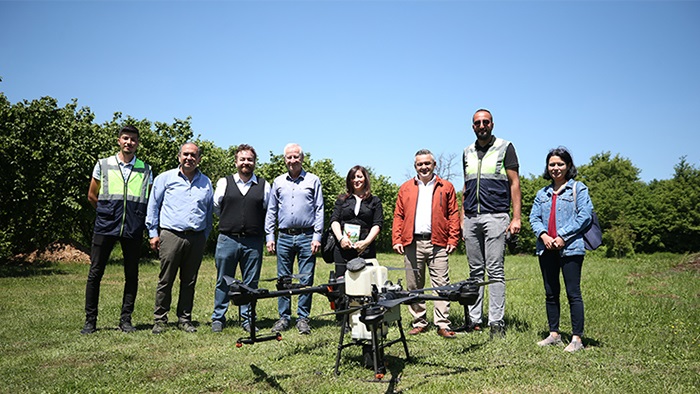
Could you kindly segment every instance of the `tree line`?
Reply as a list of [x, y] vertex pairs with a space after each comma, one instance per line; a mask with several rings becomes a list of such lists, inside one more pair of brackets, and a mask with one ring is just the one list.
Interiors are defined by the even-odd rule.
[[[130, 123], [140, 129], [140, 144], [137, 156], [152, 166], [155, 175], [177, 166], [178, 148], [186, 141], [195, 141], [203, 151], [199, 169], [214, 181], [235, 171], [234, 158], [235, 145], [224, 149], [193, 134], [190, 118], [176, 119], [171, 123], [135, 119], [117, 112], [110, 121], [96, 125], [94, 115], [88, 107], [78, 107], [77, 99], [60, 108], [56, 99], [49, 97], [12, 103], [0, 92], [0, 161], [4, 166], [0, 179], [0, 224], [0, 261], [6, 261], [14, 255], [40, 249], [59, 239], [72, 239], [84, 245], [90, 245], [95, 214], [86, 197], [92, 169], [97, 160], [116, 153], [117, 131]], [[604, 244], [599, 253], [617, 257], [662, 251], [681, 253], [700, 251], [700, 170], [681, 156], [671, 179], [643, 182], [639, 177], [640, 171], [629, 159], [603, 151], [592, 157], [589, 163], [580, 166], [578, 179], [588, 185], [604, 234]], [[345, 169], [336, 169], [331, 158], [316, 159], [307, 151], [303, 168], [321, 177], [324, 196], [326, 225], [331, 214], [336, 197], [345, 191]], [[370, 167], [372, 191], [383, 203], [385, 225], [377, 241], [378, 251], [391, 252], [391, 227], [395, 202], [399, 186]], [[548, 183], [539, 176], [521, 177], [523, 211], [523, 227], [518, 243], [518, 253], [533, 253], [536, 239], [530, 230], [528, 217], [536, 191]], [[257, 174], [270, 181], [286, 171], [283, 155], [270, 152], [267, 162], [262, 162], [262, 152], [258, 152]], [[438, 169], [440, 174], [454, 183], [457, 190], [461, 189], [461, 171], [454, 171], [452, 164], [454, 157], [438, 155], [438, 159], [446, 163]], [[215, 230], [208, 241], [212, 252], [217, 234]]]

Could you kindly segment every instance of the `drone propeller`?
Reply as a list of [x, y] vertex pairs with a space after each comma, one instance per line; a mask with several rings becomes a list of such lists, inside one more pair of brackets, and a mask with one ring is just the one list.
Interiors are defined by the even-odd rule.
[[[415, 268], [407, 268], [395, 267], [391, 267], [383, 266], [389, 271], [419, 271], [419, 269]], [[341, 266], [345, 266], [348, 264], [346, 263], [335, 263], [336, 265]]]
[[385, 267], [390, 271], [413, 271], [418, 272], [419, 270], [420, 269], [414, 268], [409, 268], [391, 267]]
[[338, 310], [321, 314], [316, 316], [317, 317], [321, 317], [325, 316], [336, 315], [349, 314], [362, 309], [366, 307], [368, 305], [364, 305], [360, 306], [357, 306], [342, 310]]
[[[412, 290], [409, 291], [412, 293], [417, 293], [427, 291], [438, 291], [451, 290], [455, 290], [459, 288], [464, 285], [468, 285], [470, 284], [478, 287], [487, 285], [498, 282], [497, 280], [493, 280], [478, 282], [474, 282], [470, 283], [470, 280], [461, 281], [453, 284], [442, 286]], [[511, 280], [515, 280], [513, 279], [506, 279], [506, 281]]]
[[389, 309], [401, 304], [409, 300], [416, 298], [418, 296], [415, 294], [411, 293], [406, 296], [397, 298], [380, 300], [376, 304], [385, 308]]
[[280, 279], [288, 278], [293, 279], [299, 279], [310, 276], [312, 274], [309, 273], [305, 274], [300, 274], [284, 275], [279, 277], [271, 278], [260, 279], [259, 281], [264, 282], [268, 282], [277, 281]]
[[230, 276], [224, 275], [224, 277], [223, 278], [227, 286], [231, 287], [230, 286], [235, 283], [242, 283], [242, 282], [235, 278]]

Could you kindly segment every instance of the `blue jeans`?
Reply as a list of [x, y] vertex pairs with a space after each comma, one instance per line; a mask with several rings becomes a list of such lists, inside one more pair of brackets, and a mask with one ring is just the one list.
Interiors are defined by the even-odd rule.
[[[280, 232], [276, 248], [277, 250], [277, 271], [278, 277], [293, 274], [294, 257], [298, 257], [299, 273], [303, 275], [298, 281], [301, 283], [312, 287], [313, 283], [316, 257], [311, 252], [311, 243], [313, 238], [313, 234], [288, 235]], [[311, 310], [312, 302], [312, 294], [303, 294], [299, 296], [297, 312], [298, 318], [308, 318]], [[285, 319], [290, 320], [291, 316], [291, 296], [278, 297], [278, 310], [280, 317]]]
[[[229, 287], [224, 280], [224, 276], [235, 277], [236, 268], [240, 264], [242, 280], [244, 284], [257, 289], [261, 270], [262, 260], [263, 236], [230, 237], [224, 234], [219, 234], [215, 254], [215, 261], [217, 269], [217, 279], [215, 291], [214, 310], [212, 316], [212, 321], [220, 321], [225, 324], [226, 319], [225, 315], [230, 302]], [[240, 306], [243, 323], [250, 323], [250, 304]]]
[[584, 255], [560, 256], [559, 251], [546, 251], [539, 256], [539, 261], [544, 283], [546, 299], [546, 307], [549, 329], [552, 332], [559, 332], [560, 308], [560, 287], [559, 274], [561, 270], [564, 281], [570, 309], [572, 328], [572, 335], [582, 336], [584, 329], [584, 304], [582, 298], [580, 285], [582, 266]]

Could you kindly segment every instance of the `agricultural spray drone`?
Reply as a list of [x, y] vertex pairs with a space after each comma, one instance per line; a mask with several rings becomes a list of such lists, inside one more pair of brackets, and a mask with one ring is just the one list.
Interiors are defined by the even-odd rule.
[[[357, 258], [348, 262], [345, 276], [337, 279], [332, 271], [327, 284], [310, 287], [293, 282], [293, 277], [287, 276], [278, 278], [275, 291], [264, 289], [254, 289], [233, 278], [226, 278], [232, 303], [238, 306], [250, 304], [250, 326], [255, 328], [256, 316], [256, 302], [260, 299], [315, 293], [321, 294], [329, 299], [333, 312], [329, 313], [343, 315], [335, 363], [335, 373], [339, 375], [339, 366], [342, 350], [351, 346], [362, 346], [363, 364], [374, 369], [375, 379], [382, 379], [386, 372], [384, 361], [384, 349], [396, 343], [402, 343], [407, 361], [410, 357], [406, 340], [401, 321], [400, 305], [429, 300], [445, 300], [459, 303], [465, 307], [476, 302], [479, 287], [492, 282], [481, 282], [472, 278], [445, 286], [409, 291], [403, 290], [400, 283], [394, 284], [388, 280], [388, 267], [380, 266], [376, 259], [367, 259]], [[281, 332], [259, 337], [252, 328], [249, 337], [239, 338], [235, 347], [265, 341], [282, 339]], [[390, 326], [395, 323], [398, 327], [399, 337], [392, 340], [387, 339]], [[344, 343], [346, 326], [350, 326], [351, 342]], [[336, 310], [336, 305], [346, 305], [348, 309]], [[423, 291], [435, 291], [437, 294], [424, 294]]]

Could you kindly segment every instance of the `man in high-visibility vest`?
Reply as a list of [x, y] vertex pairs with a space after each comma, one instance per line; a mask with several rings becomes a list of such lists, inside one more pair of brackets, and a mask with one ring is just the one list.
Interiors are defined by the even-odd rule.
[[[486, 271], [489, 280], [494, 282], [489, 285], [489, 301], [488, 322], [492, 336], [501, 337], [505, 335], [505, 288], [504, 265], [506, 234], [518, 234], [521, 227], [521, 193], [518, 172], [519, 168], [518, 159], [512, 143], [494, 136], [492, 132], [494, 126], [492, 114], [487, 109], [478, 109], [472, 118], [472, 127], [477, 139], [464, 150], [463, 159], [464, 178], [463, 209], [464, 218], [463, 232], [470, 269], [470, 276], [482, 280]], [[469, 307], [469, 320], [466, 328], [477, 331], [481, 329], [484, 287], [480, 287], [477, 302]], [[511, 220], [510, 213], [511, 201], [513, 210]]]
[[139, 131], [133, 126], [124, 126], [119, 132], [117, 141], [120, 149], [116, 155], [99, 160], [94, 168], [88, 194], [88, 200], [96, 209], [96, 217], [90, 257], [91, 261], [87, 280], [85, 309], [86, 319], [81, 334], [89, 334], [96, 331], [100, 285], [108, 260], [116, 242], [121, 244], [124, 262], [125, 283], [119, 329], [127, 334], [136, 331], [131, 321], [138, 287], [138, 265], [145, 226], [145, 221], [148, 196], [152, 182], [152, 173], [149, 165], [136, 158], [135, 154], [139, 143]]

